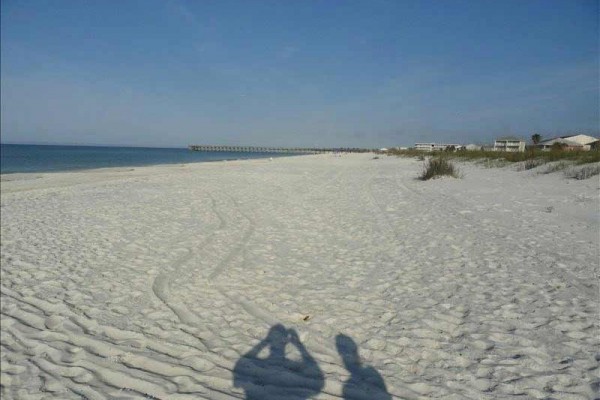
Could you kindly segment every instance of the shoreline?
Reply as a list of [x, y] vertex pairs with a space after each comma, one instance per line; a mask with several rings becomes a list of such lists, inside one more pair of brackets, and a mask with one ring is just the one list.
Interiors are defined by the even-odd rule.
[[[79, 168], [59, 170], [50, 170], [28, 171], [0, 172], [0, 176], [6, 176], [18, 174], [47, 174], [56, 173], [93, 172], [98, 170], [119, 169], [130, 169], [146, 167], [181, 165], [205, 163], [227, 162], [236, 161], [242, 161], [266, 159], [270, 157], [258, 157], [256, 158], [233, 158], [214, 160], [206, 160], [194, 162], [175, 162], [169, 163], [147, 164], [140, 164], [104, 167], [99, 167]], [[299, 155], [283, 155], [275, 157], [293, 157]]]
[[[78, 175], [92, 174], [95, 175], [105, 173], [107, 174], [116, 173], [122, 174], [128, 172], [143, 172], [147, 169], [153, 168], [160, 169], [188, 168], [204, 164], [217, 164], [222, 162], [230, 164], [236, 162], [271, 161], [268, 157], [260, 158], [244, 158], [200, 161], [196, 162], [168, 163], [140, 165], [93, 168], [66, 170], [57, 170], [33, 172], [18, 172], [0, 173], [0, 182], [12, 182], [36, 179], [44, 177]], [[286, 158], [312, 156], [310, 155], [287, 155], [273, 158], [272, 162], [279, 158]]]
[[[102, 146], [45, 146], [9, 145], [19, 149], [9, 151], [3, 149], [3, 170], [9, 170], [9, 172], [0, 171], [0, 174], [5, 175], [20, 173], [42, 173], [71, 172], [110, 168], [131, 168], [148, 166], [228, 161], [286, 157], [300, 154], [291, 154], [259, 152], [194, 152], [185, 148], [158, 148]], [[21, 160], [25, 158], [29, 159], [29, 165], [23, 168], [34, 168], [21, 171], [21, 165], [14, 166], [15, 160]], [[37, 152], [20, 150], [21, 147], [47, 148], [51, 149]], [[41, 161], [54, 166], [49, 170]], [[80, 161], [86, 158], [88, 165]], [[68, 164], [63, 163], [63, 159], [69, 160]], [[95, 164], [90, 166], [90, 160]], [[103, 151], [93, 152], [98, 149]], [[152, 160], [147, 160], [148, 156]]]

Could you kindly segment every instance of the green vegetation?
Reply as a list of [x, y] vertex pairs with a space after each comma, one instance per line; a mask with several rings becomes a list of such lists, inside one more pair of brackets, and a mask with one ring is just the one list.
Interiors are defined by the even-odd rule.
[[431, 158], [425, 162], [423, 172], [419, 178], [422, 180], [428, 180], [436, 177], [447, 176], [458, 177], [458, 171], [456, 167], [444, 157], [440, 156], [439, 157]]
[[[419, 178], [425, 180], [444, 175], [458, 177], [458, 170], [449, 160], [464, 161], [471, 161], [488, 168], [502, 167], [514, 163], [519, 163], [518, 170], [529, 170], [548, 163], [554, 163], [541, 173], [547, 174], [565, 169], [565, 176], [575, 179], [586, 179], [600, 174], [600, 151], [596, 150], [588, 151], [568, 151], [561, 146], [557, 146], [549, 151], [542, 151], [538, 149], [530, 148], [523, 152], [479, 151], [449, 151], [429, 153], [413, 149], [405, 150], [391, 150], [386, 154], [407, 157], [415, 157], [420, 160], [426, 160], [423, 172]], [[586, 165], [582, 168], [572, 168], [580, 165]], [[588, 165], [593, 163], [597, 165]]]
[[[530, 149], [524, 152], [479, 151], [468, 151], [464, 150], [451, 152], [442, 152], [445, 158], [463, 161], [477, 161], [494, 160], [503, 161], [509, 163], [523, 162], [533, 159], [538, 159], [541, 161], [535, 166], [554, 161], [570, 161], [576, 164], [584, 164], [600, 162], [600, 151], [567, 151], [562, 149], [558, 149], [550, 151], [542, 151], [538, 149]], [[422, 157], [429, 154], [434, 155], [437, 153], [425, 153], [422, 151], [411, 149], [413, 150], [390, 150], [387, 154], [408, 157]]]

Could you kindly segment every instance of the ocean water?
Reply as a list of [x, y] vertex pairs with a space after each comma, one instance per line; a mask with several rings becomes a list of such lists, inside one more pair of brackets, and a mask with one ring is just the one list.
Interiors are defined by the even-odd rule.
[[149, 165], [203, 162], [240, 159], [251, 159], [286, 156], [287, 154], [241, 152], [201, 152], [180, 148], [111, 147], [83, 146], [32, 145], [0, 144], [0, 170], [2, 174], [11, 173], [36, 172], [53, 172], [112, 167], [128, 167]]

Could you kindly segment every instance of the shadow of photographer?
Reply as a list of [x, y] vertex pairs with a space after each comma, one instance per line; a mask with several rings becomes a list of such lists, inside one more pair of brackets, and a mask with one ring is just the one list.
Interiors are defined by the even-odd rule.
[[350, 376], [343, 386], [343, 399], [354, 399], [385, 400], [391, 400], [391, 396], [388, 392], [383, 378], [372, 366], [363, 366], [362, 362], [358, 353], [358, 348], [353, 339], [346, 335], [339, 333], [336, 337], [336, 347], [341, 357], [345, 367], [350, 372]]
[[[308, 352], [294, 329], [286, 329], [282, 324], [277, 324], [270, 329], [266, 337], [238, 360], [233, 370], [234, 380], [234, 386], [243, 389], [247, 400], [285, 399], [303, 400], [319, 394], [324, 386], [324, 376], [316, 361]], [[336, 348], [342, 359], [344, 366], [350, 374], [349, 378], [344, 382], [342, 389], [342, 397], [347, 400], [391, 400], [391, 396], [388, 392], [383, 378], [372, 366], [363, 366], [358, 352], [358, 348], [353, 339], [346, 335], [338, 334], [336, 338]], [[296, 357], [287, 357], [286, 350], [288, 345], [293, 347], [297, 350]]]
[[[324, 385], [324, 376], [317, 363], [303, 345], [294, 329], [287, 330], [282, 324], [277, 324], [271, 328], [266, 338], [259, 343], [241, 358], [234, 367], [234, 386], [244, 388], [247, 400], [261, 400], [273, 398], [302, 400], [306, 399], [319, 393]], [[294, 346], [300, 354], [302, 360], [296, 360], [286, 357], [286, 345]], [[260, 353], [267, 348], [270, 353], [265, 357], [259, 357]]]

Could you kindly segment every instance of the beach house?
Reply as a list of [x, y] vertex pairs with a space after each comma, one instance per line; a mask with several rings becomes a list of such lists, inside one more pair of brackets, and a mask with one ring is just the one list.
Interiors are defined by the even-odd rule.
[[574, 151], [584, 151], [584, 145], [568, 139], [558, 138], [554, 138], [543, 141], [537, 144], [536, 147], [544, 151], [549, 151], [559, 145], [561, 150]]
[[591, 149], [591, 144], [599, 140], [597, 138], [587, 135], [579, 134], [577, 135], [563, 136], [560, 138], [566, 139], [570, 141], [575, 142], [583, 146], [583, 151], [587, 151]]
[[559, 144], [563, 150], [576, 151], [588, 151], [592, 148], [592, 144], [598, 141], [598, 139], [591, 136], [579, 134], [581, 135], [577, 135], [563, 136], [542, 141], [535, 146], [545, 151], [551, 150], [553, 145]]
[[501, 137], [495, 140], [493, 149], [494, 151], [517, 152], [525, 152], [525, 141], [519, 138], [512, 136], [507, 136], [505, 137]]

